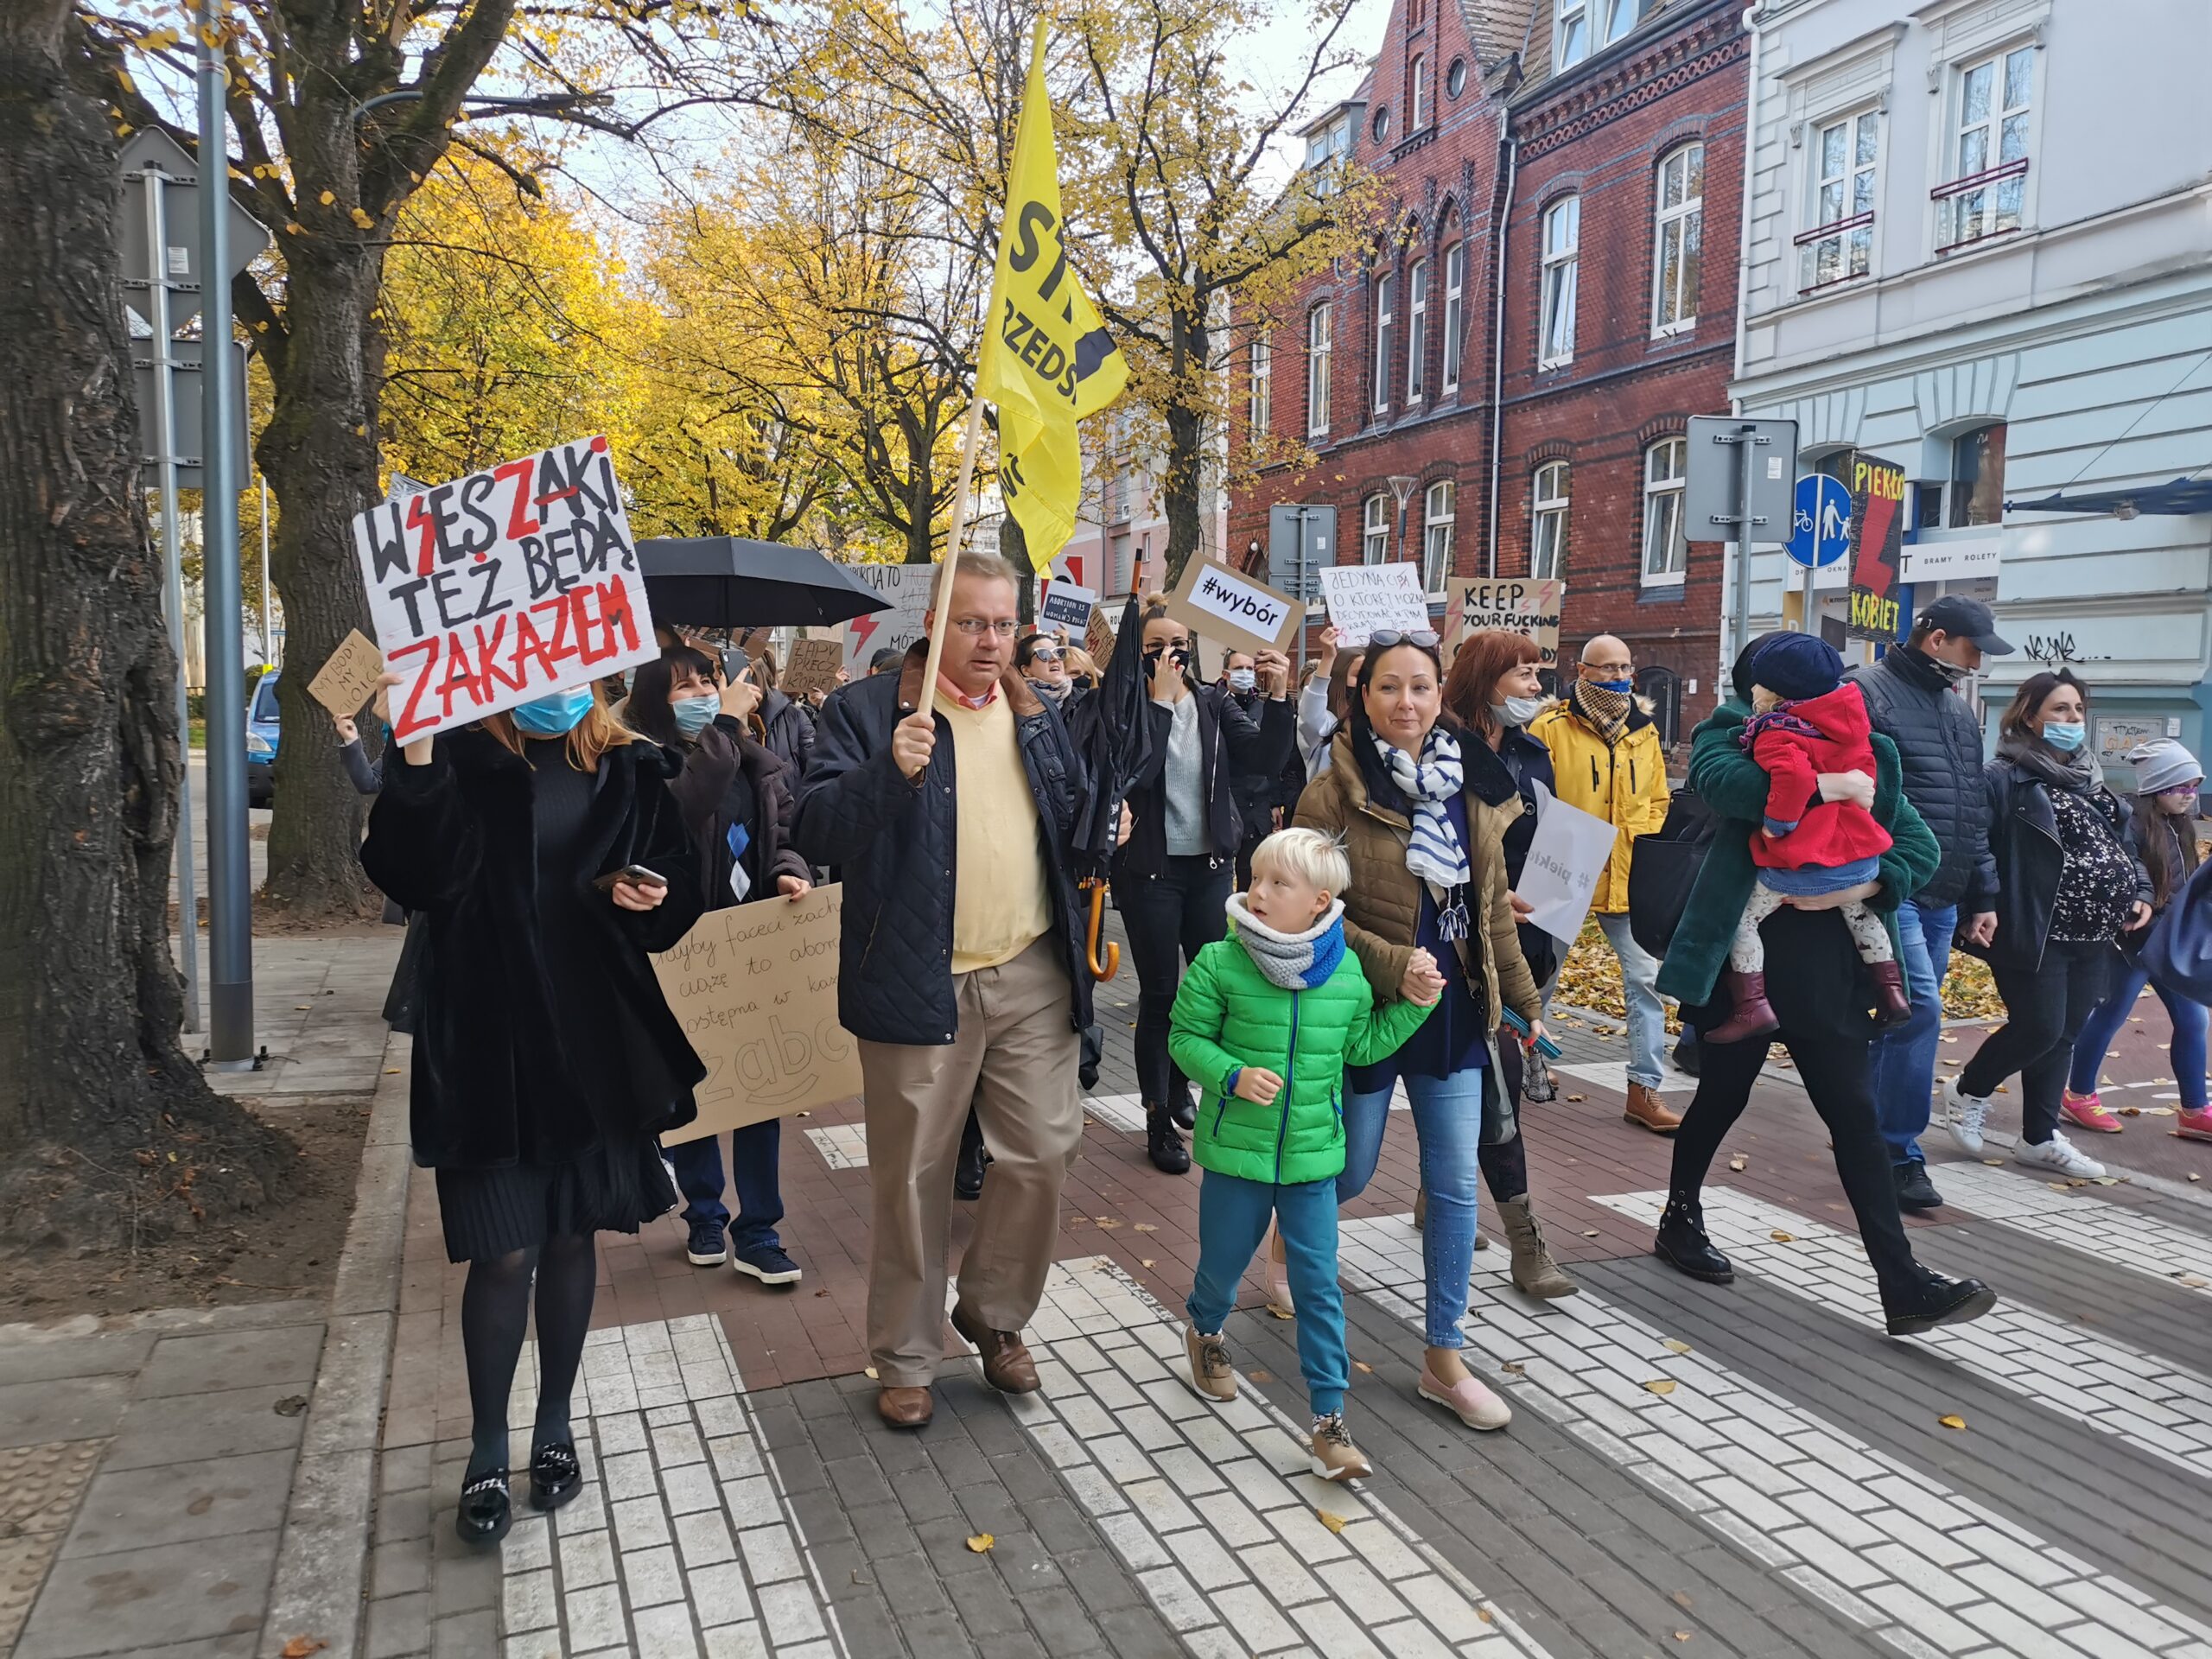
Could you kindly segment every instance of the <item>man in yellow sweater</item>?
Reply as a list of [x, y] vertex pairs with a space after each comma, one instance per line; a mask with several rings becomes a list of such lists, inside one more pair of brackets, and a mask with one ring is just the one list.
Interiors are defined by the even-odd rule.
[[918, 1428], [932, 1415], [931, 1384], [944, 1347], [947, 1233], [958, 1140], [972, 1101], [994, 1160], [960, 1274], [952, 1325], [980, 1352], [985, 1380], [1007, 1393], [1034, 1390], [1038, 1374], [1019, 1334], [1039, 1303], [1057, 1242], [1060, 1188], [1081, 1140], [1077, 1035], [1090, 1020], [1090, 980], [1083, 964], [1070, 844], [1089, 785], [1056, 709], [1039, 697], [1013, 666], [1017, 614], [1014, 571], [994, 556], [961, 556], [937, 627], [948, 628], [938, 684], [922, 687], [927, 642], [915, 644], [899, 669], [838, 689], [823, 705], [813, 760], [801, 787], [792, 839], [804, 857], [841, 868], [845, 887], [841, 941], [840, 1020], [860, 1042], [873, 1195], [868, 1338], [886, 1422]]

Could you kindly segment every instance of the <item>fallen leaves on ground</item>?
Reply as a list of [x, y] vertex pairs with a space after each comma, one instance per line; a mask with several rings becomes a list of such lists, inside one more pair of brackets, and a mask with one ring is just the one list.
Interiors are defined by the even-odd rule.
[[1097, 1217], [1093, 1218], [1096, 1224], [1103, 1230], [1113, 1230], [1124, 1224], [1119, 1219], [1109, 1217]]
[[1730, 1159], [1728, 1166], [1731, 1171], [1740, 1173], [1745, 1170], [1749, 1165], [1747, 1156], [1738, 1155]]
[[1599, 1230], [1592, 1229], [1586, 1229], [1582, 1230], [1582, 1236], [1587, 1238], [1595, 1238], [1600, 1236]]
[[1317, 1516], [1321, 1523], [1332, 1534], [1341, 1534], [1348, 1523], [1345, 1518], [1327, 1510], [1317, 1510]]
[[[1600, 928], [1593, 922], [1587, 922], [1560, 966], [1556, 997], [1561, 1004], [1625, 1020], [1626, 1012], [1618, 964]], [[1956, 1019], [2004, 1019], [2005, 1009], [1986, 963], [1975, 958], [1957, 953], [1942, 989], [1944, 1017]], [[1667, 1031], [1672, 1035], [1680, 1032], [1679, 1012], [1671, 1003], [1666, 1009]], [[1954, 1043], [1956, 1038], [1945, 1036], [1942, 1040]]]
[[1147, 1223], [1139, 1223], [1133, 1225], [1133, 1231], [1139, 1233], [1151, 1233], [1159, 1230], [1155, 1224]]
[[1571, 1094], [1565, 1096], [1566, 1101], [1570, 1103], [1579, 1103], [1586, 1100], [1586, 1096], [1580, 1094]]
[[281, 1650], [281, 1659], [309, 1659], [310, 1656], [327, 1649], [329, 1643], [324, 1639], [302, 1635], [296, 1637], [288, 1641]]
[[1500, 1366], [1501, 1371], [1508, 1375], [1519, 1376], [1525, 1374], [1525, 1366], [1519, 1362], [1503, 1362]]
[[1775, 1230], [1770, 1232], [1770, 1237], [1773, 1242], [1787, 1243], [1795, 1241], [1795, 1236], [1788, 1231], [1778, 1230]]
[[1286, 1308], [1276, 1303], [1270, 1301], [1267, 1306], [1268, 1311], [1272, 1316], [1280, 1320], [1290, 1320], [1295, 1318], [1294, 1311]]
[[1940, 1426], [1947, 1429], [1956, 1431], [1964, 1431], [1967, 1426], [1966, 1421], [1962, 1415], [1952, 1414], [1942, 1415], [1937, 1420]]
[[1645, 1382], [1642, 1385], [1645, 1390], [1656, 1395], [1665, 1396], [1672, 1394], [1678, 1386], [1675, 1380], [1662, 1378]]
[[871, 1380], [878, 1380], [878, 1370], [874, 1365], [865, 1368], [864, 1375]]
[[1372, 1374], [1373, 1370], [1372, 1366], [1365, 1362], [1355, 1360], [1351, 1362], [1355, 1369], [1364, 1374]]
[[1141, 1258], [1141, 1266], [1145, 1268], [1149, 1269], [1155, 1268], [1157, 1264], [1155, 1259], [1147, 1258]]
[[986, 1532], [971, 1535], [965, 1540], [966, 1547], [970, 1552], [981, 1554], [991, 1551], [995, 1546], [995, 1535]]
[[2212, 1285], [2212, 1281], [2209, 1281], [2201, 1275], [2193, 1274], [2183, 1273], [2176, 1275], [2177, 1282], [2186, 1287], [2195, 1288], [2203, 1288]]
[[1688, 1355], [1693, 1351], [1691, 1344], [1675, 1338], [1662, 1338], [1662, 1345], [1676, 1355]]

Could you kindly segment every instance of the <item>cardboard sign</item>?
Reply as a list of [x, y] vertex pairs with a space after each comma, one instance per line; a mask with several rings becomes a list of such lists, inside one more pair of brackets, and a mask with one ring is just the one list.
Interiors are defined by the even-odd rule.
[[1410, 633], [1432, 628], [1419, 567], [1410, 563], [1373, 565], [1322, 566], [1316, 572], [1329, 619], [1338, 631], [1339, 647], [1364, 647], [1375, 628]]
[[374, 643], [357, 630], [353, 630], [309, 683], [308, 693], [339, 718], [353, 718], [377, 690], [385, 659]]
[[1103, 607], [1093, 610], [1087, 623], [1083, 646], [1102, 673], [1111, 658], [1117, 638], [1114, 626]]
[[692, 1124], [662, 1137], [668, 1143], [694, 1140], [857, 1095], [862, 1087], [856, 1045], [836, 1019], [842, 884], [817, 887], [797, 903], [776, 896], [709, 912], [671, 950], [652, 958], [665, 1000], [708, 1072], [694, 1091], [699, 1116]]
[[876, 653], [887, 648], [901, 653], [925, 634], [925, 622], [937, 569], [936, 565], [865, 564], [850, 567], [852, 573], [891, 602], [892, 608], [851, 620], [844, 625], [844, 665], [853, 680], [865, 677]]
[[1455, 652], [1460, 641], [1471, 632], [1490, 629], [1529, 634], [1541, 653], [1540, 666], [1556, 666], [1565, 587], [1563, 580], [1529, 578], [1486, 580], [1455, 579], [1446, 594], [1446, 651]]
[[1516, 892], [1535, 908], [1525, 919], [1565, 944], [1570, 944], [1580, 935], [1599, 882], [1614, 853], [1619, 834], [1611, 823], [1556, 798], [1541, 782], [1536, 785], [1538, 811], [1536, 828]]
[[605, 436], [573, 441], [365, 511], [353, 519], [353, 534], [378, 642], [386, 661], [406, 678], [396, 689], [394, 739], [402, 742], [467, 723], [553, 691], [575, 687], [658, 657], [648, 603]]
[[1300, 601], [1224, 564], [1195, 556], [1189, 560], [1165, 607], [1166, 613], [1195, 632], [1245, 651], [1286, 650], [1303, 623], [1304, 608]]
[[1899, 636], [1902, 532], [1907, 475], [1902, 467], [1861, 452], [1853, 454], [1848, 561], [1851, 582], [1846, 635], [1852, 639], [1894, 642]]
[[793, 700], [802, 698], [817, 689], [826, 691], [836, 688], [846, 651], [842, 640], [803, 639], [794, 641], [779, 679], [780, 689]]
[[1097, 599], [1094, 591], [1069, 582], [1057, 579], [1047, 584], [1038, 613], [1039, 626], [1045, 630], [1085, 627]]

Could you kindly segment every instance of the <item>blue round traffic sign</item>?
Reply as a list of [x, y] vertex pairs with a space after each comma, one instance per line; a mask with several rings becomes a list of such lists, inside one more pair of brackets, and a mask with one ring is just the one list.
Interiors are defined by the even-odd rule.
[[1847, 545], [1851, 506], [1848, 492], [1841, 483], [1821, 474], [1800, 477], [1795, 489], [1792, 535], [1786, 547], [1789, 557], [1801, 566], [1824, 567], [1842, 556]]

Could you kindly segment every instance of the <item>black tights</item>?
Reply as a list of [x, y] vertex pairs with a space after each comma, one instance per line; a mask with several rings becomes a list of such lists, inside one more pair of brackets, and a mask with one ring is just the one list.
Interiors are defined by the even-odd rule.
[[543, 1446], [571, 1442], [570, 1403], [595, 1292], [596, 1263], [594, 1237], [587, 1233], [550, 1236], [543, 1246], [470, 1262], [461, 1303], [461, 1326], [473, 1418], [473, 1446], [467, 1478], [509, 1465], [508, 1409], [512, 1383], [531, 1312], [531, 1290], [535, 1277], [539, 1371], [538, 1401], [532, 1440], [532, 1459]]
[[2047, 1144], [2059, 1126], [2061, 1104], [2077, 1035], [2105, 994], [2116, 952], [2111, 943], [2049, 942], [2040, 965], [2031, 968], [1994, 966], [1992, 973], [2006, 1007], [2007, 1024], [1989, 1034], [1959, 1073], [1960, 1088], [1967, 1094], [1986, 1098], [2007, 1076], [2018, 1072], [2022, 1084], [2023, 1139], [2031, 1145]]
[[1172, 1010], [1185, 965], [1206, 944], [1224, 938], [1232, 869], [1229, 864], [1200, 855], [1168, 857], [1157, 877], [1126, 876], [1116, 879], [1112, 895], [1122, 913], [1139, 985], [1138, 1018], [1135, 1033], [1135, 1065], [1141, 1097], [1147, 1109], [1172, 1109], [1187, 1097], [1186, 1081], [1173, 1065], [1167, 1047]]
[[[1921, 1275], [1900, 1218], [1890, 1154], [1876, 1123], [1870, 1077], [1868, 999], [1858, 985], [1859, 962], [1841, 917], [1834, 912], [1808, 912], [1783, 907], [1760, 929], [1770, 959], [1790, 963], [1789, 971], [1767, 976], [1768, 996], [1782, 1027], [1779, 1039], [1787, 1047], [1815, 1108], [1829, 1131], [1837, 1172], [1857, 1220], [1862, 1243], [1886, 1298], [1908, 1289]], [[1748, 1104], [1750, 1091], [1767, 1058], [1770, 1039], [1761, 1038], [1726, 1045], [1701, 1042], [1700, 1084], [1674, 1140], [1671, 1192], [1694, 1201], [1720, 1144]]]

